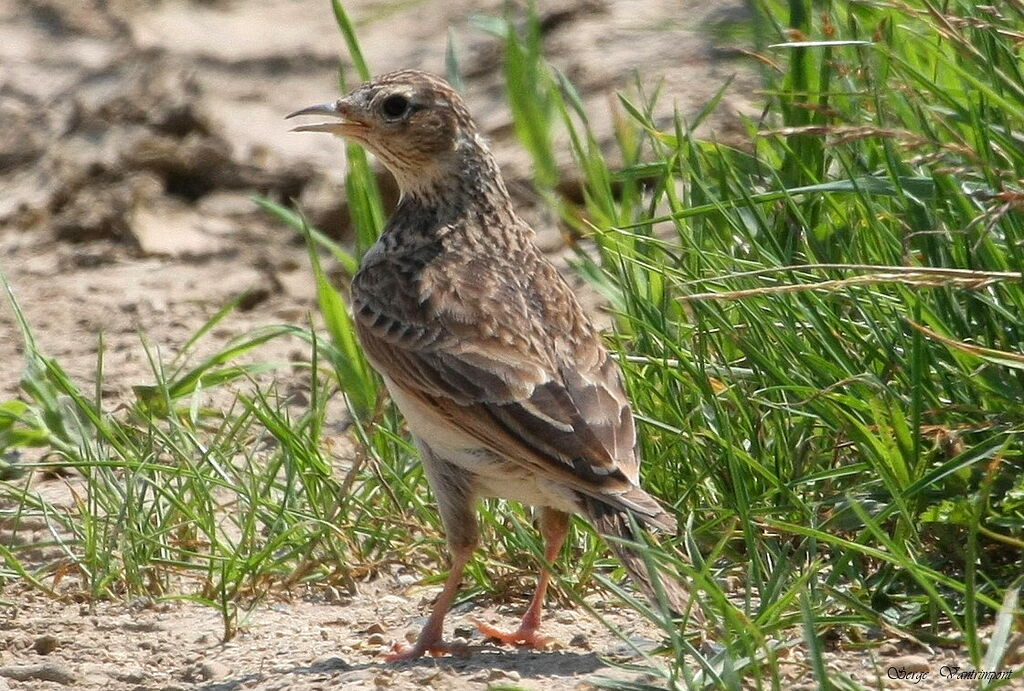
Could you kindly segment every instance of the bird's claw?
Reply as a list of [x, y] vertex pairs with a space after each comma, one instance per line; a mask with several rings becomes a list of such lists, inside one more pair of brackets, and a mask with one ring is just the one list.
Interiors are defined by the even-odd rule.
[[518, 647], [529, 647], [537, 649], [545, 649], [554, 643], [554, 638], [541, 635], [537, 632], [537, 627], [523, 624], [514, 632], [505, 632], [481, 621], [474, 619], [470, 620], [485, 638], [494, 640], [503, 644]]
[[436, 657], [448, 655], [464, 657], [470, 655], [470, 648], [466, 643], [450, 642], [441, 640], [430, 642], [418, 642], [412, 646], [394, 643], [391, 652], [385, 657], [385, 661], [389, 663], [417, 659], [425, 655]]

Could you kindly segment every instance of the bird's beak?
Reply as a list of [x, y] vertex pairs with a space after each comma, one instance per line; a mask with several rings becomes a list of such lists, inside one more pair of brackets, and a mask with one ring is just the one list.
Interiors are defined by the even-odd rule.
[[353, 137], [357, 138], [368, 129], [367, 125], [358, 121], [352, 117], [351, 108], [344, 99], [331, 103], [314, 105], [299, 110], [287, 115], [286, 119], [304, 115], [321, 115], [343, 119], [339, 122], [328, 122], [297, 126], [291, 131], [300, 132], [326, 132], [345, 137]]

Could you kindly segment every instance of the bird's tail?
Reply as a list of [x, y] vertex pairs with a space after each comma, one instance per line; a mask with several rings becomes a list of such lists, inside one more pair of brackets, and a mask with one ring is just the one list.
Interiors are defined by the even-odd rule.
[[[634, 582], [655, 606], [659, 606], [659, 596], [651, 573], [643, 553], [637, 548], [631, 547], [629, 543], [642, 544], [642, 539], [634, 528], [637, 523], [629, 514], [589, 496], [585, 501], [587, 517], [599, 534], [616, 539], [607, 541], [608, 545], [622, 563]], [[671, 570], [659, 570], [657, 577], [667, 605], [674, 615], [683, 615], [688, 613], [691, 620], [699, 625], [705, 622], [702, 611], [696, 606], [691, 607], [691, 595], [679, 576]], [[652, 523], [660, 527], [659, 522]]]

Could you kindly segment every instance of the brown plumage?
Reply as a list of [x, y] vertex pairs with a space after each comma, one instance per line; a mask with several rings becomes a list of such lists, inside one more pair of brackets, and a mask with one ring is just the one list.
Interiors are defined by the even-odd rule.
[[[392, 655], [393, 660], [453, 650], [442, 639], [443, 618], [456, 594], [464, 567], [479, 539], [474, 506], [478, 497], [500, 497], [538, 506], [548, 562], [555, 559], [567, 532], [569, 513], [583, 514], [601, 534], [634, 540], [627, 513], [650, 527], [675, 531], [677, 521], [640, 487], [634, 421], [618, 370], [567, 284], [534, 245], [532, 230], [516, 216], [501, 175], [459, 95], [442, 79], [419, 71], [400, 71], [376, 78], [334, 103], [300, 110], [292, 115], [323, 114], [342, 121], [297, 127], [301, 131], [331, 132], [360, 143], [376, 155], [395, 176], [403, 195], [376, 245], [366, 255], [352, 285], [352, 307], [360, 341], [406, 419], [417, 444], [444, 523], [452, 553], [452, 572], [417, 643]], [[508, 634], [477, 624], [486, 635], [509, 643], [539, 644], [537, 630], [549, 574], [543, 569], [534, 598], [518, 631]], [[631, 575], [650, 596], [654, 593], [643, 557], [615, 541], [610, 544]], [[663, 583], [671, 608], [681, 613], [689, 609], [686, 590], [668, 578]]]

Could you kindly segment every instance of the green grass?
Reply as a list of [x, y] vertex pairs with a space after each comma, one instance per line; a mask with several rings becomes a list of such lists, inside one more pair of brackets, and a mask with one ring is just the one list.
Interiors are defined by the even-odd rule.
[[[675, 509], [689, 530], [651, 550], [694, 581], [702, 606], [715, 623], [716, 651], [698, 650], [646, 604], [615, 586], [619, 571], [585, 526], [575, 525], [556, 591], [573, 599], [598, 583], [664, 627], [668, 650], [639, 666], [673, 688], [780, 688], [785, 647], [804, 647], [808, 671], [824, 688], [857, 686], [826, 666], [829, 639], [864, 647], [891, 630], [954, 649], [956, 658], [980, 669], [998, 669], [1023, 618], [1018, 599], [1024, 540], [1024, 82], [1021, 57], [1024, 10], [1018, 3], [765, 2], [755, 3], [754, 27], [767, 101], [764, 120], [746, 123], [750, 140], [736, 148], [697, 139], [692, 132], [718, 103], [665, 129], [653, 122], [659, 94], [637, 87], [622, 95], [615, 168], [596, 140], [571, 82], [544, 61], [535, 17], [479, 21], [505, 41], [509, 105], [521, 143], [533, 158], [536, 188], [578, 240], [574, 268], [608, 299], [617, 327], [608, 339], [621, 361], [640, 422], [646, 486]], [[384, 212], [365, 155], [350, 147], [348, 192], [358, 237], [352, 247], [339, 248], [286, 207], [259, 202], [308, 238], [326, 334], [291, 325], [248, 335], [192, 369], [153, 358], [154, 381], [127, 410], [108, 411], [33, 346], [28, 325], [23, 400], [0, 404], [0, 450], [42, 446], [51, 452], [42, 463], [0, 466], [4, 522], [43, 517], [52, 523], [58, 562], [34, 563], [14, 547], [0, 547], [0, 583], [23, 580], [49, 591], [73, 571], [92, 598], [143, 594], [199, 600], [221, 609], [228, 638], [248, 605], [272, 589], [302, 583], [344, 585], [398, 557], [425, 570], [445, 558], [438, 518], [402, 423], [356, 345], [340, 288], [327, 282], [318, 257], [324, 251], [349, 273], [381, 227]], [[469, 568], [464, 596], [508, 594], [527, 554], [542, 559], [525, 511], [481, 511], [489, 546]], [[234, 363], [261, 342], [288, 333], [311, 344], [309, 406], [288, 405], [262, 368]], [[14, 475], [73, 467], [86, 489], [71, 510], [50, 506]], [[335, 458], [325, 424], [326, 401], [337, 394], [349, 405], [354, 458]], [[584, 202], [562, 198], [551, 146], [559, 129], [568, 132]], [[247, 391], [225, 410], [204, 408], [204, 391], [230, 384]], [[333, 3], [348, 49], [358, 56], [358, 41], [340, 3]]]

